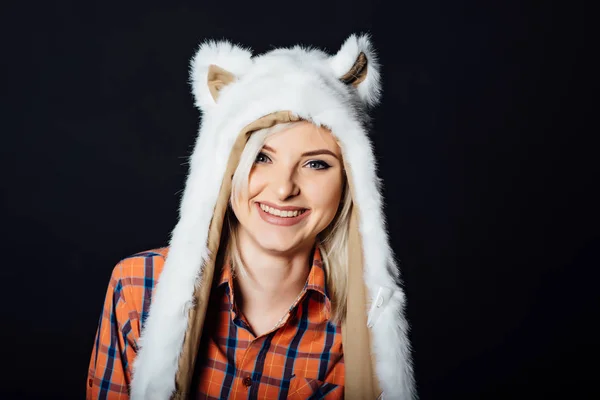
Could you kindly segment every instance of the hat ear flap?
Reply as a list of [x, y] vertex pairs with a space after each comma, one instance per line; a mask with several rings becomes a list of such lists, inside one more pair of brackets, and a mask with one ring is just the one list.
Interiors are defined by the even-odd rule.
[[351, 35], [345, 42], [337, 54], [331, 57], [330, 64], [337, 77], [345, 84], [356, 88], [358, 95], [363, 102], [370, 106], [374, 106], [379, 102], [381, 91], [379, 66], [375, 52], [367, 35]]
[[190, 82], [195, 100], [195, 105], [201, 110], [207, 110], [217, 105], [218, 99], [223, 89], [232, 84], [249, 69], [252, 64], [252, 54], [250, 50], [232, 44], [226, 41], [217, 42], [213, 41], [208, 41], [200, 45], [200, 46], [190, 63]]

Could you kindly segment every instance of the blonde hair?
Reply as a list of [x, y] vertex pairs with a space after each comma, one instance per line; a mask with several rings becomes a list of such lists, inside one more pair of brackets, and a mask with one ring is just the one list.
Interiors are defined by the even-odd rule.
[[[350, 217], [352, 206], [352, 198], [347, 179], [344, 172], [345, 179], [343, 192], [338, 210], [332, 222], [318, 235], [316, 244], [319, 248], [325, 271], [327, 288], [332, 305], [331, 314], [333, 323], [343, 322], [346, 314], [348, 265], [348, 251], [347, 247]], [[268, 128], [261, 129], [252, 133], [242, 153], [232, 180], [231, 202], [235, 201], [240, 195], [248, 190], [248, 180], [251, 169], [267, 138], [276, 133], [304, 122], [298, 122], [280, 123]], [[236, 233], [238, 222], [230, 206], [227, 211], [226, 221], [229, 235], [225, 251], [225, 258], [229, 259], [231, 269], [233, 274], [245, 274], [244, 267], [238, 250]]]

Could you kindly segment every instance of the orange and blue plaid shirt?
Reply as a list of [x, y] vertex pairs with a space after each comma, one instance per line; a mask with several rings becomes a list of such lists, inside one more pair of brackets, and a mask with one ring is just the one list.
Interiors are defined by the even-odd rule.
[[[327, 293], [325, 274], [319, 253], [316, 249], [307, 281], [300, 295], [276, 328], [258, 337], [254, 336], [245, 319], [236, 308], [230, 269], [225, 263], [209, 312], [210, 319], [207, 323], [194, 377], [194, 399], [304, 399], [313, 398], [340, 399], [344, 397], [344, 369], [341, 327], [330, 322], [331, 304]], [[164, 264], [168, 249], [164, 248], [134, 255], [120, 262], [113, 271], [97, 333], [88, 374], [87, 399], [127, 399], [133, 360], [137, 352], [137, 342], [148, 312], [153, 290]]]

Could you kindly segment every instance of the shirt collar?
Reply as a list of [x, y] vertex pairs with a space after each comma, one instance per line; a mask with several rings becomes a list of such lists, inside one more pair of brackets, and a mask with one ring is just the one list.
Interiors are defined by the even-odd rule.
[[327, 289], [326, 280], [326, 276], [319, 248], [316, 245], [313, 253], [313, 257], [312, 264], [305, 287], [308, 290], [314, 290], [320, 293], [324, 296], [329, 300]]
[[[311, 269], [304, 287], [303, 292], [310, 290], [318, 292], [324, 296], [327, 310], [330, 311], [331, 305], [326, 283], [326, 275], [320, 251], [318, 246], [314, 248]], [[218, 287], [220, 287], [227, 284], [231, 298], [232, 304], [234, 304], [234, 298], [233, 277], [229, 260], [226, 260], [223, 266]]]

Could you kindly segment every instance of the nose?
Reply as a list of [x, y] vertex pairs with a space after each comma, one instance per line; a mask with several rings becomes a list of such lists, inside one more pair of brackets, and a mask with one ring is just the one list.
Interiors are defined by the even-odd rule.
[[297, 177], [295, 171], [292, 169], [282, 168], [278, 168], [271, 185], [279, 201], [283, 201], [295, 196], [297, 196], [300, 192], [300, 188], [297, 181]]

